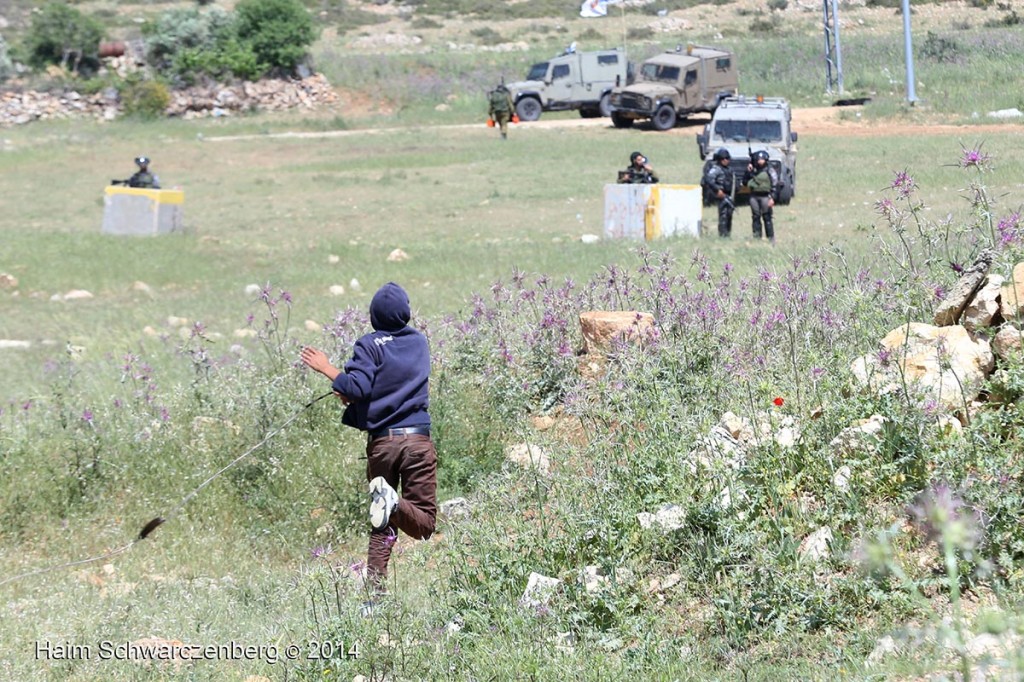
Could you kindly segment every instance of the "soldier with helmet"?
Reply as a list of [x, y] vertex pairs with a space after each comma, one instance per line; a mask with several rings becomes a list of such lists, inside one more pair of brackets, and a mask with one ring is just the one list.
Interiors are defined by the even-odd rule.
[[511, 94], [506, 85], [502, 81], [494, 90], [489, 93], [489, 118], [498, 124], [501, 134], [501, 139], [507, 139], [508, 122], [513, 119], [515, 107]]
[[762, 220], [765, 235], [771, 243], [775, 242], [773, 222], [773, 210], [780, 186], [778, 171], [769, 164], [769, 154], [767, 150], [758, 150], [752, 154], [750, 163], [747, 168], [743, 182], [748, 188], [750, 192], [749, 203], [752, 213], [753, 238], [762, 239]]
[[634, 151], [630, 157], [630, 164], [625, 170], [619, 171], [618, 178], [618, 183], [635, 184], [654, 184], [660, 182], [648, 160], [644, 154], [638, 151]]
[[731, 225], [734, 208], [734, 178], [733, 173], [729, 166], [732, 156], [726, 148], [720, 148], [713, 154], [713, 162], [709, 167], [702, 183], [707, 186], [712, 200], [718, 204], [718, 233], [720, 237], [729, 237], [731, 233]]
[[140, 156], [135, 159], [136, 166], [140, 169], [127, 180], [127, 186], [136, 188], [160, 189], [159, 181], [156, 175], [149, 171], [148, 167], [150, 162], [149, 158], [144, 156]]

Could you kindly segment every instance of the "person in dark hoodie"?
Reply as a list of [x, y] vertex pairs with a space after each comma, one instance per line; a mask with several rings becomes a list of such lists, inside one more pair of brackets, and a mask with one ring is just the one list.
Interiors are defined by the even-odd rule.
[[[367, 477], [369, 482], [371, 530], [368, 549], [367, 576], [374, 589], [383, 590], [391, 551], [398, 529], [417, 539], [428, 539], [434, 531], [437, 507], [436, 496], [436, 451], [430, 435], [431, 422], [428, 412], [428, 382], [430, 370], [430, 355], [426, 337], [408, 325], [411, 315], [409, 295], [398, 285], [389, 281], [375, 293], [369, 308], [373, 331], [357, 340], [351, 357], [341, 370], [334, 367], [323, 351], [305, 346], [300, 353], [303, 363], [332, 380], [332, 388], [346, 406], [341, 423], [367, 432]], [[401, 486], [401, 498], [395, 490]]]

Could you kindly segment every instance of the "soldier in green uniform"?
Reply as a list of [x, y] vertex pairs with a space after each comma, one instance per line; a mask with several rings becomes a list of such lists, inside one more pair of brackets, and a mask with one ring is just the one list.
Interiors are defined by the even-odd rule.
[[765, 235], [771, 243], [775, 243], [775, 238], [773, 222], [773, 210], [780, 186], [778, 171], [769, 164], [769, 154], [767, 150], [760, 150], [753, 153], [743, 180], [750, 192], [749, 202], [752, 214], [753, 238], [760, 240], [762, 233], [762, 220]]
[[149, 171], [148, 168], [150, 161], [148, 157], [140, 156], [134, 160], [139, 170], [128, 179], [127, 183], [129, 187], [137, 188], [160, 189], [160, 185], [157, 176]]
[[647, 158], [640, 151], [634, 151], [630, 157], [630, 164], [625, 170], [619, 171], [618, 178], [618, 183], [633, 184], [654, 184], [659, 182], [659, 178], [655, 173]]
[[508, 124], [512, 117], [514, 110], [514, 103], [512, 99], [511, 94], [505, 85], [501, 82], [489, 95], [489, 115], [499, 126], [502, 139], [507, 139], [507, 132]]

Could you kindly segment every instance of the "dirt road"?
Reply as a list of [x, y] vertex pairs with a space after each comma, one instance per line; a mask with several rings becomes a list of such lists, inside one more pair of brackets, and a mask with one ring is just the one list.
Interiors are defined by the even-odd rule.
[[[1024, 132], [1024, 121], [1017, 123], [998, 123], [979, 125], [923, 124], [859, 121], [860, 107], [821, 107], [794, 109], [792, 127], [801, 135], [809, 135], [839, 137], [871, 137], [887, 135], [962, 135], [967, 131], [986, 132]], [[344, 137], [392, 132], [406, 128], [375, 128], [331, 131], [302, 132], [204, 137], [208, 141], [230, 141], [254, 139], [295, 138], [299, 139]], [[563, 128], [597, 127], [612, 128], [610, 120], [603, 118], [542, 118], [539, 121], [516, 125], [517, 132]], [[682, 122], [681, 126], [664, 134], [691, 135], [709, 120], [704, 115]], [[481, 129], [483, 124], [457, 124], [434, 126], [439, 129]]]

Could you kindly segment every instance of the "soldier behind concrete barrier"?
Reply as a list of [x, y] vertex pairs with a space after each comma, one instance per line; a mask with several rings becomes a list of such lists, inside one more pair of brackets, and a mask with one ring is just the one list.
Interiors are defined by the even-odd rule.
[[512, 118], [514, 110], [514, 104], [510, 92], [507, 88], [504, 83], [500, 83], [494, 90], [489, 93], [489, 117], [497, 123], [500, 129], [502, 139], [507, 139], [507, 135], [508, 123]]
[[135, 162], [139, 170], [126, 180], [113, 180], [110, 184], [117, 185], [126, 185], [133, 188], [160, 189], [160, 185], [159, 180], [156, 175], [149, 171], [148, 167], [150, 162], [150, 158], [143, 156], [135, 158]]
[[769, 164], [769, 154], [767, 150], [760, 150], [751, 154], [751, 162], [748, 166], [744, 178], [743, 184], [747, 185], [750, 192], [749, 204], [751, 208], [753, 235], [754, 239], [762, 239], [762, 220], [764, 228], [764, 234], [771, 243], [775, 242], [773, 222], [773, 210], [780, 187], [779, 173]]
[[726, 148], [720, 148], [713, 155], [713, 163], [709, 168], [702, 184], [706, 184], [710, 189], [712, 197], [718, 206], [718, 233], [721, 238], [730, 237], [732, 216], [735, 207], [734, 202], [734, 176], [729, 166], [732, 156]]
[[626, 169], [619, 172], [618, 177], [618, 182], [626, 184], [651, 184], [658, 183], [659, 180], [648, 160], [640, 151], [634, 151], [630, 157], [630, 164]]

